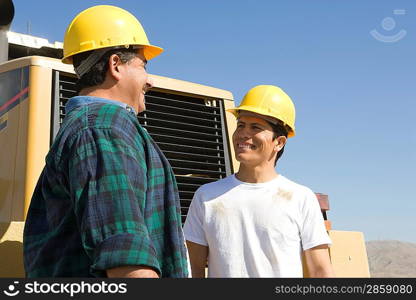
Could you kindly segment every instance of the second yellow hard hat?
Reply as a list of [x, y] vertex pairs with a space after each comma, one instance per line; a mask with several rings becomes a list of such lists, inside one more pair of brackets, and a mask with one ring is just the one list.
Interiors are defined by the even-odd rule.
[[64, 39], [64, 55], [62, 62], [69, 64], [72, 63], [72, 56], [81, 53], [88, 51], [110, 47], [125, 47], [138, 45], [143, 46], [145, 59], [149, 60], [164, 52], [162, 48], [150, 44], [143, 28], [139, 21], [131, 14], [127, 11], [116, 6], [104, 5], [97, 5], [89, 8], [81, 12], [71, 22], [66, 31]]
[[288, 135], [289, 138], [295, 136], [295, 106], [290, 98], [283, 90], [276, 86], [270, 85], [258, 85], [248, 91], [238, 107], [226, 110], [232, 113], [237, 117], [240, 110], [243, 110], [252, 112], [277, 119], [281, 121], [290, 128]]

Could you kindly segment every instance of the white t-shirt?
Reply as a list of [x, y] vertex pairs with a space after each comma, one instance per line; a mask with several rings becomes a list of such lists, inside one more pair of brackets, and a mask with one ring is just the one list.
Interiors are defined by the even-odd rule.
[[184, 232], [186, 240], [209, 247], [208, 264], [208, 277], [303, 277], [302, 260], [302, 251], [323, 244], [332, 244], [326, 231], [321, 211], [316, 196], [309, 188], [295, 183], [280, 175], [268, 182], [255, 184], [239, 181], [234, 174], [218, 181], [201, 186], [196, 192], [190, 206], [184, 228]]

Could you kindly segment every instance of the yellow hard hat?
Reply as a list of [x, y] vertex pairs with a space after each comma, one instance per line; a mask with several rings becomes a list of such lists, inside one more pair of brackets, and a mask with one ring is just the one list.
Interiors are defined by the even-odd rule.
[[110, 47], [125, 46], [125, 47], [138, 45], [143, 46], [145, 59], [149, 60], [164, 52], [162, 48], [156, 46], [150, 45], [145, 32], [139, 21], [131, 14], [127, 11], [116, 6], [104, 5], [99, 5], [88, 8], [77, 15], [72, 21], [65, 32], [64, 43], [64, 56], [62, 60], [63, 63], [71, 64], [73, 55], [93, 50]]
[[233, 113], [237, 118], [240, 110], [248, 111], [279, 120], [289, 127], [288, 137], [292, 137], [295, 136], [295, 107], [289, 96], [280, 88], [272, 85], [258, 85], [248, 91], [238, 107], [232, 109], [228, 109], [227, 111]]

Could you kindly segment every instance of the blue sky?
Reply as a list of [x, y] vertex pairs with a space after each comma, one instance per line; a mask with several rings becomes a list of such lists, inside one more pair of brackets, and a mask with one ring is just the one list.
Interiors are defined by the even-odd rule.
[[[331, 211], [327, 212], [335, 230], [362, 231], [366, 240], [389, 239], [416, 242], [416, 195], [415, 191], [416, 153], [415, 117], [416, 113], [416, 4], [413, 0], [399, 1], [264, 0], [250, 1], [183, 1], [101, 1], [75, 0], [63, 3], [43, 0], [35, 1], [14, 0], [16, 12], [11, 31], [26, 33], [46, 38], [50, 41], [62, 41], [66, 27], [74, 16], [83, 9], [98, 4], [112, 4], [127, 9], [140, 20], [152, 43], [166, 49], [165, 53], [149, 63], [149, 73], [185, 80], [229, 90], [238, 104], [246, 91], [257, 84], [273, 84], [281, 87], [290, 95], [297, 109], [297, 136], [290, 140], [277, 169], [288, 178], [308, 186], [314, 191], [329, 194]], [[379, 35], [376, 39], [369, 33], [375, 29]], [[385, 42], [395, 38], [396, 42]]]

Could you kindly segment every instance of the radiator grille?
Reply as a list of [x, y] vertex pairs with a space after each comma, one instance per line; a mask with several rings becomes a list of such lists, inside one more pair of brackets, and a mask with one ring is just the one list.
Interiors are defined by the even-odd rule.
[[[151, 91], [146, 94], [146, 111], [138, 115], [139, 122], [149, 133], [163, 152], [172, 166], [178, 185], [182, 216], [182, 222], [184, 222], [194, 193], [201, 185], [223, 178], [231, 173], [230, 163], [226, 129], [224, 123], [224, 105], [222, 99], [202, 98], [195, 96], [187, 96], [170, 93], [166, 91]], [[65, 115], [64, 107], [69, 98], [75, 95], [75, 78], [71, 75], [55, 71], [54, 79], [55, 87], [54, 96], [54, 115], [52, 119], [53, 125], [52, 139], [54, 138]]]

